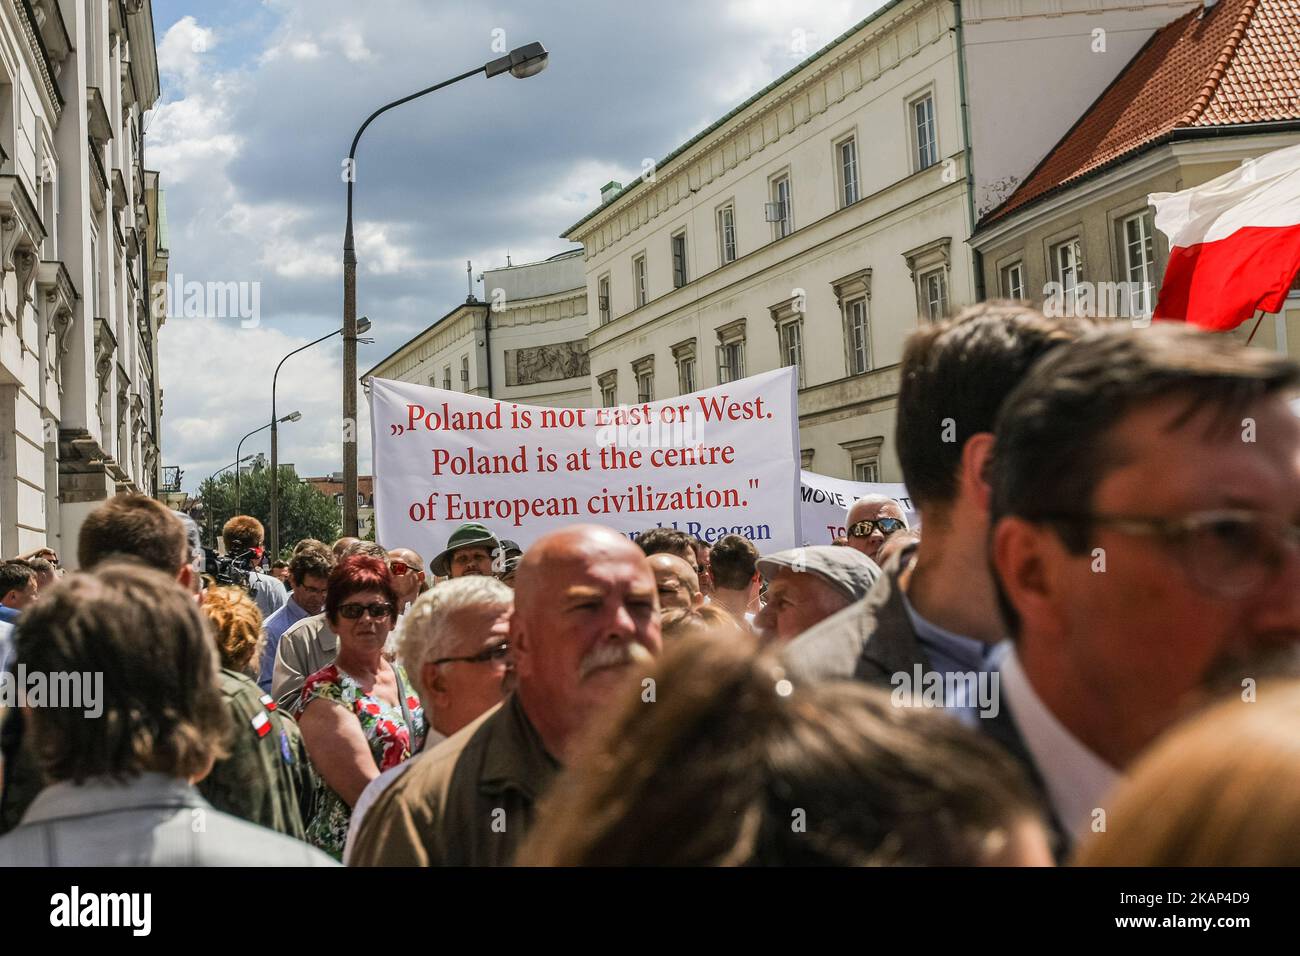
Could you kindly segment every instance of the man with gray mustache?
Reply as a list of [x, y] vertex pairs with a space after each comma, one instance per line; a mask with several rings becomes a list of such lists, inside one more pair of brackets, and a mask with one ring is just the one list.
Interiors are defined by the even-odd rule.
[[527, 550], [518, 567], [508, 638], [515, 666], [516, 690], [503, 703], [414, 761], [410, 769], [388, 788], [365, 816], [349, 865], [508, 865], [532, 822], [533, 809], [588, 723], [622, 693], [641, 693], [635, 677], [662, 649], [656, 579], [642, 551], [624, 536], [608, 528], [580, 524], [546, 535]]

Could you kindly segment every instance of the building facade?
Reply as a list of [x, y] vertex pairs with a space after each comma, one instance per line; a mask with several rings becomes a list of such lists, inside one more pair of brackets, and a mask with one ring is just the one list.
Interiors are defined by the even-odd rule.
[[590, 405], [589, 366], [587, 356], [587, 296], [581, 250], [572, 250], [543, 261], [484, 271], [484, 300], [472, 296], [362, 375], [363, 380], [372, 376], [459, 391], [524, 404], [570, 407]]
[[149, 0], [17, 0], [0, 4], [0, 294], [0, 554], [14, 555], [48, 544], [75, 568], [76, 534], [85, 515], [104, 499], [124, 489], [154, 494], [159, 476], [161, 395], [157, 382], [157, 333], [164, 317], [155, 306], [154, 283], [166, 278], [164, 207], [157, 174], [144, 168], [143, 117], [160, 95], [152, 17]]
[[[782, 366], [797, 367], [803, 465], [818, 472], [867, 481], [900, 481], [893, 436], [902, 343], [913, 329], [983, 297], [982, 271], [969, 245], [978, 203], [1024, 174], [1127, 58], [1093, 56], [1079, 84], [1025, 83], [1025, 68], [1048, 67], [1078, 39], [1084, 24], [1116, 34], [1115, 44], [1132, 49], [1189, 3], [977, 0], [964, 6], [941, 0], [894, 0], [718, 121], [628, 186], [608, 184], [599, 207], [562, 236], [584, 245], [588, 294], [593, 402], [612, 405], [664, 398]], [[1022, 75], [1005, 81], [999, 67], [1015, 57]], [[1023, 109], [1040, 118], [1037, 127], [1021, 126]]]
[[[984, 217], [972, 242], [982, 255], [985, 283], [992, 294], [1034, 302], [1049, 311], [1145, 324], [1150, 318], [1169, 256], [1168, 238], [1155, 229], [1149, 194], [1182, 190], [1206, 182], [1265, 153], [1300, 143], [1300, 101], [1296, 97], [1294, 51], [1300, 48], [1300, 0], [1223, 0], [1186, 14], [1160, 30], [1015, 191]], [[1300, 357], [1300, 288], [1295, 288], [1281, 313], [1256, 317], [1230, 334], [1252, 344]]]

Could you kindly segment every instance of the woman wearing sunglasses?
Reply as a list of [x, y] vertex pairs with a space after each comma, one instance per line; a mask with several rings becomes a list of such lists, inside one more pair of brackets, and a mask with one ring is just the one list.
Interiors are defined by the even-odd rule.
[[296, 709], [308, 753], [324, 784], [306, 831], [308, 840], [336, 858], [342, 857], [353, 807], [366, 785], [383, 771], [399, 765], [419, 750], [426, 730], [424, 714], [401, 665], [388, 662], [382, 651], [397, 617], [397, 598], [389, 569], [383, 561], [366, 555], [341, 560], [330, 575], [325, 608], [327, 621], [339, 638], [336, 661], [306, 678]]

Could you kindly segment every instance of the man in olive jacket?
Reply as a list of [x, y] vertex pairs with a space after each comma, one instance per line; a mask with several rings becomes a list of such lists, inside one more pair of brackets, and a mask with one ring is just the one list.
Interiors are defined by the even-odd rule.
[[526, 553], [518, 568], [509, 640], [517, 674], [517, 689], [505, 702], [423, 755], [383, 793], [366, 815], [350, 861], [352, 865], [509, 865], [532, 822], [534, 807], [559, 769], [578, 732], [620, 692], [640, 693], [640, 685], [631, 678], [661, 650], [656, 580], [644, 554], [626, 536], [599, 526], [573, 526], [540, 538]]

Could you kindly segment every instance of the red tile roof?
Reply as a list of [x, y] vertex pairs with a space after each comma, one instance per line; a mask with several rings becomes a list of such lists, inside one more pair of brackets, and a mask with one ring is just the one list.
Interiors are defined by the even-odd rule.
[[1006, 201], [982, 217], [981, 227], [1184, 130], [1245, 124], [1300, 120], [1300, 0], [1221, 0], [1209, 11], [1193, 10], [1158, 30], [1103, 93]]

